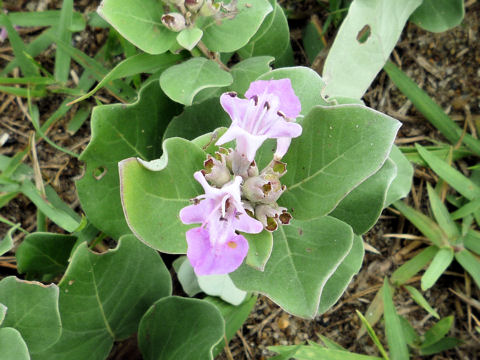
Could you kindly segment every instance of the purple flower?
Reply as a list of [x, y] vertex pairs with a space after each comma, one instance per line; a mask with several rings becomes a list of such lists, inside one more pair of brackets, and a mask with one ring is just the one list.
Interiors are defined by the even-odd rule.
[[248, 243], [244, 236], [238, 235], [235, 231], [250, 233], [260, 233], [263, 229], [263, 225], [257, 220], [249, 216], [246, 212], [241, 202], [240, 185], [243, 179], [238, 176], [231, 182], [225, 185], [220, 189], [210, 186], [200, 171], [194, 173], [194, 177], [202, 186], [206, 194], [194, 198], [194, 204], [183, 208], [180, 212], [180, 220], [186, 224], [201, 223], [201, 227], [193, 228], [186, 232], [188, 247], [187, 256], [197, 275], [226, 274], [232, 272], [240, 266], [248, 251]]
[[217, 141], [216, 145], [221, 145], [236, 139], [236, 151], [250, 162], [254, 160], [256, 152], [265, 140], [269, 138], [277, 138], [277, 148], [274, 156], [277, 160], [281, 159], [288, 149], [292, 138], [297, 137], [302, 133], [302, 127], [293, 121], [300, 114], [301, 104], [294, 92], [289, 79], [262, 81], [253, 81], [245, 95], [247, 99], [239, 99], [235, 93], [224, 93], [220, 99], [223, 108], [230, 115], [232, 122], [231, 126], [221, 138]]

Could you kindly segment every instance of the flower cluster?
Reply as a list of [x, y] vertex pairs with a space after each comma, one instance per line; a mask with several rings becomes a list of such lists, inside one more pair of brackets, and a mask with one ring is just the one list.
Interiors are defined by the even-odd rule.
[[[248, 241], [241, 233], [259, 233], [264, 230], [273, 231], [281, 224], [289, 224], [291, 217], [286, 208], [278, 206], [277, 200], [285, 190], [285, 186], [281, 184], [280, 179], [286, 172], [286, 164], [281, 161], [289, 146], [292, 138], [297, 137], [302, 133], [302, 127], [294, 121], [300, 112], [301, 105], [293, 90], [289, 79], [258, 81], [253, 82], [245, 94], [246, 99], [239, 98], [236, 93], [229, 92], [222, 95], [220, 101], [223, 108], [230, 116], [232, 124], [215, 145], [223, 145], [233, 140], [237, 141], [235, 149], [220, 148], [214, 155], [208, 155], [204, 163], [204, 170], [195, 173], [194, 177], [203, 187], [205, 193], [192, 200], [193, 204], [181, 209], [180, 218], [184, 224], [200, 224], [200, 226], [189, 230], [186, 234], [188, 246], [187, 255], [197, 275], [224, 274], [232, 272], [240, 266], [248, 252]], [[277, 146], [272, 161], [260, 172], [254, 158], [264, 141], [270, 138], [277, 139]]]
[[217, 20], [220, 20], [224, 18], [233, 18], [237, 13], [237, 0], [233, 0], [227, 4], [221, 1], [207, 0], [164, 0], [168, 4], [174, 7], [176, 11], [167, 13], [162, 16], [162, 23], [169, 29], [173, 31], [178, 32], [186, 28], [195, 23], [195, 19], [199, 16], [211, 16]]

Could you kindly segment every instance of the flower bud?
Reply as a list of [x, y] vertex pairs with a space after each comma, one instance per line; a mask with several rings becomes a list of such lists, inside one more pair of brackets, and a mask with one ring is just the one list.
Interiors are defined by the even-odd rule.
[[195, 12], [199, 10], [203, 5], [204, 4], [204, 0], [185, 0], [185, 6], [191, 11]]
[[217, 152], [216, 155], [217, 158], [215, 158], [210, 155], [207, 156], [207, 159], [204, 163], [205, 170], [202, 170], [202, 173], [209, 182], [215, 186], [220, 187], [231, 181], [232, 177], [230, 171], [226, 165], [225, 156]]
[[269, 173], [263, 173], [258, 176], [248, 178], [242, 186], [242, 195], [249, 200], [255, 203], [273, 204], [277, 201], [281, 194], [285, 191], [286, 187], [282, 185], [277, 175]]
[[164, 14], [161, 19], [161, 20], [164, 25], [164, 26], [173, 31], [178, 32], [179, 32], [187, 27], [186, 26], [185, 19], [183, 15], [179, 13], [167, 13], [169, 14]]
[[255, 216], [264, 226], [267, 231], [275, 231], [280, 223], [285, 225], [289, 224], [292, 217], [288, 212], [286, 208], [280, 207], [277, 204], [271, 205], [262, 204], [255, 207]]

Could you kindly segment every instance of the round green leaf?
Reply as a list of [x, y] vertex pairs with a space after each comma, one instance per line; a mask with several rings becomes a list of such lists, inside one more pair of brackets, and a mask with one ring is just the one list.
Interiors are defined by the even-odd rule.
[[12, 328], [0, 328], [0, 360], [30, 360], [29, 352], [27, 346], [20, 333], [16, 329]]
[[198, 283], [203, 292], [208, 295], [215, 296], [219, 297], [226, 302], [236, 306], [240, 305], [245, 299], [247, 294], [246, 292], [237, 288], [233, 283], [228, 274], [224, 274], [218, 275], [214, 275], [198, 276]]
[[12, 327], [19, 331], [22, 337], [25, 341], [31, 353], [37, 353], [54, 344], [60, 336], [62, 324], [60, 318], [59, 307], [58, 303], [59, 297], [59, 290], [57, 286], [53, 284], [46, 286], [40, 283], [23, 281], [12, 276], [3, 279], [0, 283], [0, 302], [8, 309], [4, 320], [2, 324], [2, 328]]
[[154, 0], [103, 0], [97, 11], [108, 22], [124, 37], [129, 41], [142, 50], [151, 54], [158, 54], [166, 52], [175, 42], [176, 33], [169, 30], [162, 24], [161, 19], [164, 13], [162, 1]]
[[118, 162], [129, 157], [137, 157], [147, 160], [157, 159], [161, 154], [161, 140], [165, 129], [170, 119], [180, 111], [179, 107], [165, 96], [161, 90], [157, 81], [152, 81], [142, 89], [138, 101], [131, 105], [117, 104], [97, 107], [93, 110], [91, 123], [92, 131], [92, 137], [90, 143], [80, 157], [86, 164], [84, 177], [76, 182], [77, 189], [82, 208], [90, 220], [96, 227], [114, 238], [118, 239], [121, 235], [130, 233], [123, 212], [120, 199], [120, 187], [118, 173]]
[[318, 310], [318, 314], [323, 314], [337, 302], [342, 295], [354, 276], [360, 269], [363, 261], [364, 251], [363, 240], [361, 236], [355, 235], [353, 239], [353, 244], [351, 250], [334, 273], [328, 280], [322, 292]]
[[290, 209], [294, 218], [301, 219], [310, 219], [327, 214], [334, 209], [341, 200], [357, 186], [379, 170], [389, 155], [394, 139], [399, 127], [399, 122], [385, 115], [360, 105], [341, 105], [326, 107], [315, 107], [302, 121], [303, 132], [301, 136], [294, 139], [283, 161], [288, 164], [288, 170], [282, 181], [287, 187], [280, 200], [281, 205]]
[[203, 31], [195, 27], [191, 28], [187, 28], [183, 30], [179, 33], [178, 34], [176, 38], [178, 43], [184, 48], [190, 51], [191, 50], [195, 47], [202, 37], [203, 35]]
[[[182, 224], [179, 218], [179, 211], [189, 204], [189, 200], [201, 194], [200, 186], [193, 176], [194, 172], [200, 170], [206, 157], [205, 152], [195, 145], [188, 141], [180, 138], [171, 138], [164, 141], [164, 153], [162, 158], [150, 164], [141, 163], [134, 158], [127, 159], [119, 163], [122, 201], [126, 218], [130, 227], [137, 237], [150, 246], [163, 252], [172, 253], [186, 253], [187, 245], [185, 235], [185, 231], [192, 228]], [[157, 171], [149, 170], [145, 165]]]
[[97, 360], [105, 359], [113, 345], [114, 340], [123, 340], [136, 331], [141, 317], [144, 313], [157, 299], [167, 296], [171, 293], [171, 281], [169, 273], [157, 252], [141, 243], [132, 234], [121, 237], [117, 248], [101, 254], [91, 252], [84, 242], [77, 248], [65, 275], [60, 283], [60, 310], [63, 328], [62, 336], [56, 344], [40, 354], [35, 358], [43, 360], [82, 360], [86, 359]]
[[410, 16], [410, 20], [427, 31], [436, 32], [441, 32], [446, 31], [460, 24], [465, 16], [464, 4], [464, 0], [423, 0], [422, 4], [416, 9], [414, 13]]
[[246, 45], [260, 27], [265, 18], [273, 9], [267, 0], [238, 0], [237, 6], [238, 12], [232, 19], [226, 18], [222, 20], [219, 25], [217, 20], [212, 17], [208, 17], [201, 18], [197, 21], [197, 25], [204, 30], [204, 34], [202, 41], [210, 50], [220, 52], [232, 52], [237, 50]]
[[271, 232], [265, 230], [258, 234], [248, 234], [246, 233], [242, 234], [248, 241], [249, 245], [249, 249], [245, 262], [257, 270], [263, 271], [267, 262], [270, 257], [273, 247], [273, 236]]
[[49, 233], [33, 233], [27, 235], [16, 251], [16, 256], [19, 273], [27, 273], [32, 276], [41, 278], [42, 275], [50, 274], [55, 275], [61, 273], [66, 269], [70, 253], [78, 237], [68, 235]]
[[271, 71], [270, 63], [275, 59], [270, 56], [258, 56], [256, 57], [252, 57], [242, 61], [234, 65], [231, 69], [231, 73], [233, 77], [234, 81], [232, 85], [229, 88], [230, 91], [234, 91], [241, 95], [245, 94], [249, 87], [251, 82], [255, 81], [258, 77], [267, 72]]
[[213, 359], [212, 351], [214, 347], [224, 337], [224, 321], [220, 312], [215, 306], [204, 300], [176, 297], [167, 297], [156, 302], [145, 314], [140, 323], [138, 335], [138, 344], [145, 360], [184, 360]]
[[193, 58], [180, 64], [172, 66], [161, 74], [160, 79], [160, 85], [162, 89], [172, 100], [185, 105], [191, 105], [196, 94], [202, 90], [208, 88], [222, 87], [230, 85], [233, 81], [232, 76], [227, 72], [221, 69], [218, 64], [213, 61], [202, 57]]
[[388, 206], [394, 202], [408, 195], [410, 191], [412, 185], [413, 175], [413, 167], [405, 156], [396, 145], [394, 145], [391, 152], [389, 157], [395, 164], [397, 168], [397, 173], [390, 186], [388, 189], [387, 195], [385, 200], [384, 207]]
[[235, 284], [241, 289], [258, 292], [266, 295], [287, 311], [297, 316], [308, 318], [313, 318], [317, 312], [322, 291], [327, 281], [349, 252], [352, 246], [353, 233], [351, 227], [337, 219], [329, 217], [322, 217], [307, 221], [301, 221], [293, 220], [290, 225], [281, 227], [273, 233], [274, 239], [274, 245], [272, 253], [263, 271], [258, 271], [247, 265], [243, 265], [230, 275]]

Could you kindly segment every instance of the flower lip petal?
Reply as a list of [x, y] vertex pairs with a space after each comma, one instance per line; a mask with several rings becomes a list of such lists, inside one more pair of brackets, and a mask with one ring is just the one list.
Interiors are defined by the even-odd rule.
[[241, 235], [237, 235], [233, 233], [229, 236], [228, 241], [222, 244], [213, 244], [210, 242], [208, 230], [200, 227], [188, 230], [186, 234], [188, 246], [187, 256], [194, 269], [195, 273], [200, 276], [218, 274], [227, 274], [237, 269], [242, 263], [248, 252], [248, 241]]

